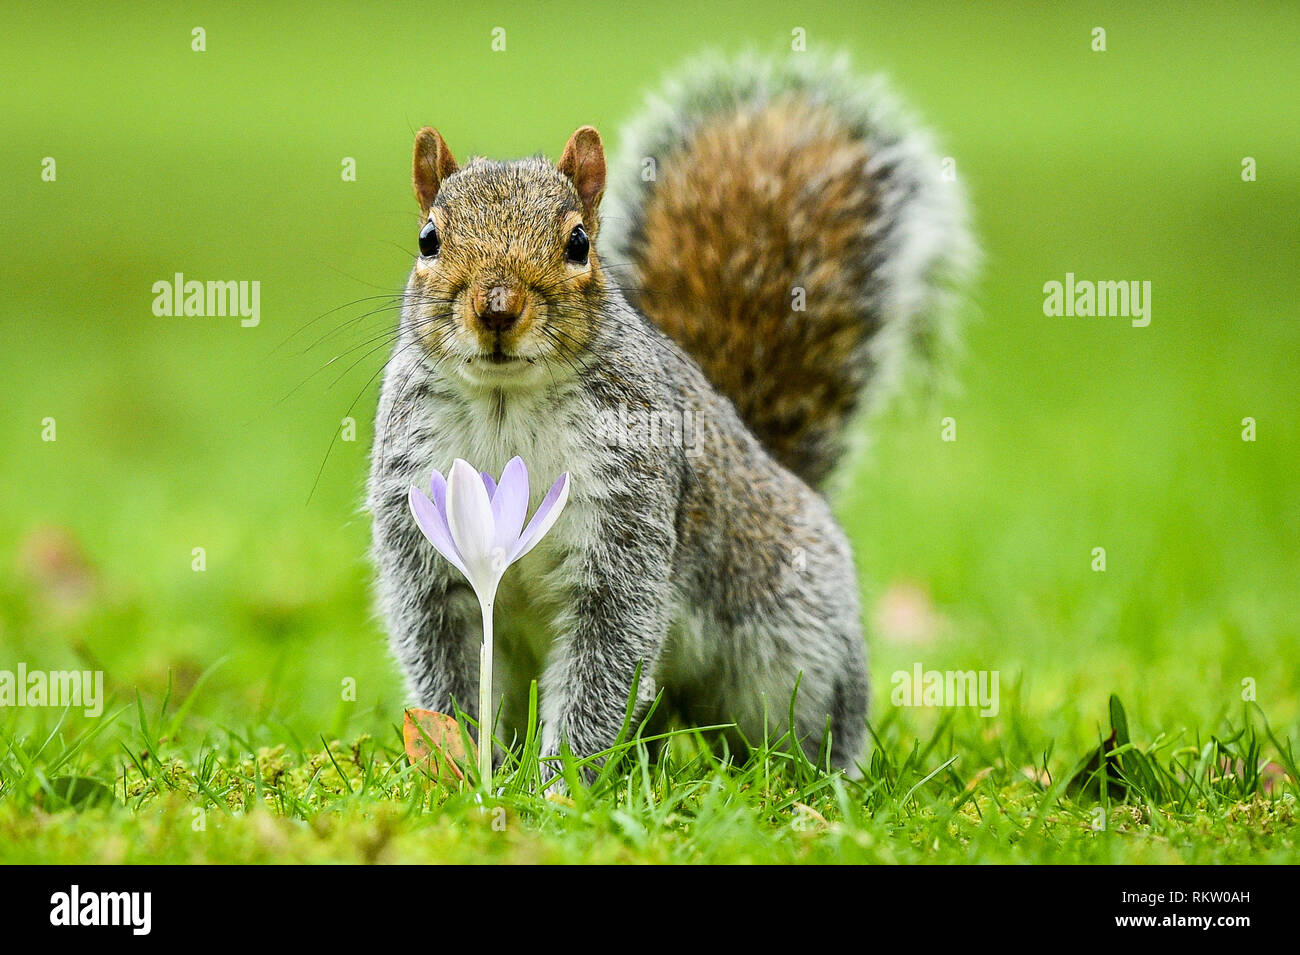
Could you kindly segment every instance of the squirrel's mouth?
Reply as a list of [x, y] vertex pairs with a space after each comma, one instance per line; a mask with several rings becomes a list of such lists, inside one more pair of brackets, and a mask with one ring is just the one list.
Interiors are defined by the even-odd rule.
[[459, 375], [467, 383], [476, 388], [504, 389], [533, 388], [537, 383], [536, 371], [538, 367], [535, 358], [511, 354], [497, 350], [483, 352], [463, 360], [459, 365]]
[[485, 366], [495, 369], [503, 369], [518, 365], [532, 364], [534, 359], [504, 351], [499, 345], [490, 351], [484, 350], [473, 356], [465, 359], [465, 365], [481, 367]]
[[456, 365], [459, 376], [472, 386], [495, 388], [530, 388], [537, 383], [536, 372], [540, 367], [539, 360], [541, 356], [521, 354], [497, 342], [483, 341], [479, 348], [461, 356]]

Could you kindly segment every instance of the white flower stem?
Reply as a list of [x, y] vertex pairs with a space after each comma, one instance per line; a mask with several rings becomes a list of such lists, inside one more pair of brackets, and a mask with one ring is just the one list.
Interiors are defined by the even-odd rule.
[[493, 631], [493, 603], [489, 600], [480, 602], [483, 621], [483, 642], [481, 646], [478, 726], [480, 788], [486, 793], [491, 787], [493, 771], [493, 743], [492, 724], [493, 718], [492, 695]]

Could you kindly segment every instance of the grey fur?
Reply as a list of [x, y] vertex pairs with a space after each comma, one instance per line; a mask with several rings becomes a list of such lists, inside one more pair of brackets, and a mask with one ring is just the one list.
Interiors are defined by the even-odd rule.
[[[750, 741], [781, 727], [799, 673], [798, 733], [814, 754], [830, 715], [836, 765], [850, 769], [864, 742], [867, 690], [856, 578], [848, 543], [821, 497], [770, 459], [689, 359], [615, 295], [590, 351], [601, 359], [536, 396], [508, 401], [498, 425], [490, 395], [464, 395], [404, 334], [385, 377], [369, 492], [380, 605], [417, 705], [447, 713], [453, 697], [465, 708], [476, 693], [480, 631], [475, 600], [458, 574], [423, 538], [406, 508], [407, 489], [460, 455], [497, 472], [515, 452], [534, 462], [552, 457], [542, 446], [569, 448], [572, 490], [568, 509], [549, 537], [506, 576], [533, 583], [498, 597], [499, 647], [526, 655], [529, 636], [512, 634], [508, 616], [524, 602], [557, 608], [546, 642], [555, 641], [541, 681], [545, 750], [556, 753], [561, 737], [580, 755], [609, 746], [621, 725], [636, 665], [643, 663], [642, 699], [647, 702], [661, 684], [682, 716], [698, 724], [736, 720]], [[696, 424], [691, 448], [666, 443], [635, 427], [613, 443], [604, 424], [621, 406], [689, 415]], [[510, 722], [516, 722], [530, 672], [504, 679]]]
[[[533, 505], [562, 468], [573, 476], [569, 507], [544, 542], [507, 574], [497, 604], [499, 690], [505, 695], [505, 741], [522, 720], [528, 679], [541, 675], [544, 752], [557, 753], [562, 739], [580, 756], [598, 752], [615, 740], [637, 665], [642, 664], [641, 706], [660, 690], [675, 715], [692, 725], [733, 722], [750, 742], [782, 730], [797, 679], [796, 735], [810, 755], [815, 753], [829, 724], [833, 766], [854, 772], [865, 745], [868, 686], [856, 573], [849, 544], [823, 497], [771, 458], [689, 357], [612, 290], [585, 315], [592, 337], [571, 361], [553, 362], [542, 385], [525, 391], [469, 387], [448, 362], [426, 352], [416, 330], [439, 316], [413, 293], [407, 303], [380, 397], [369, 487], [378, 602], [415, 703], [445, 713], [476, 698], [480, 631], [476, 602], [462, 578], [423, 538], [406, 508], [407, 489], [460, 457], [496, 474], [517, 453], [533, 474]], [[842, 76], [771, 67], [752, 61], [702, 74], [650, 111], [615, 164], [606, 222], [593, 247], [616, 249], [636, 215], [639, 158], [707, 113], [707, 103], [748, 90], [795, 82], [814, 86], [857, 117], [864, 136], [877, 137], [896, 197], [885, 202], [889, 239], [878, 286], [863, 293], [890, 299], [889, 313], [900, 319], [872, 345], [890, 356], [873, 362], [882, 377], [924, 336], [916, 327], [965, 253], [960, 201], [935, 198], [913, 181], [931, 175], [916, 164], [925, 147], [893, 133], [875, 94], [861, 94]], [[476, 161], [446, 181], [437, 201], [499, 203], [501, 183], [536, 179], [530, 201], [553, 194], [575, 201], [567, 182], [548, 163], [528, 160], [506, 165]], [[670, 442], [644, 426], [609, 431], [619, 414], [692, 422], [691, 434]], [[494, 219], [485, 207], [481, 228], [490, 233]]]

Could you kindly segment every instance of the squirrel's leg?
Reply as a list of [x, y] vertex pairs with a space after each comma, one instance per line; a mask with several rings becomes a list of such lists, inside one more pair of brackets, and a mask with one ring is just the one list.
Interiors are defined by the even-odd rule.
[[455, 708], [476, 715], [479, 658], [478, 649], [481, 638], [480, 610], [472, 590], [463, 583], [443, 576], [433, 587], [422, 588], [423, 592], [391, 625], [391, 646], [405, 673], [411, 694], [419, 707], [452, 716]]
[[835, 685], [831, 714], [832, 749], [831, 762], [833, 768], [844, 770], [850, 779], [861, 779], [862, 772], [859, 762], [864, 756], [867, 734], [866, 724], [869, 699], [865, 648], [861, 636], [852, 630], [846, 645], [841, 674]]
[[423, 538], [407, 511], [403, 486], [393, 491], [390, 506], [372, 508], [376, 514], [374, 556], [378, 566], [377, 595], [380, 608], [386, 620], [392, 649], [405, 674], [411, 698], [416, 706], [453, 716], [453, 702], [467, 712], [475, 713], [481, 634], [481, 615], [476, 597], [462, 578]]
[[[568, 557], [567, 575], [573, 582], [565, 608], [555, 626], [559, 635], [543, 675], [541, 687], [542, 756], [557, 756], [562, 742], [580, 759], [612, 746], [623, 724], [638, 665], [641, 669], [634, 718], [641, 716], [655, 695], [655, 669], [667, 634], [672, 612], [671, 531], [646, 533], [653, 524], [640, 524], [640, 539], [631, 543], [626, 539], [600, 541], [585, 553]], [[542, 763], [543, 780], [551, 779], [559, 769], [554, 760]], [[588, 765], [585, 774], [591, 779], [598, 767]]]

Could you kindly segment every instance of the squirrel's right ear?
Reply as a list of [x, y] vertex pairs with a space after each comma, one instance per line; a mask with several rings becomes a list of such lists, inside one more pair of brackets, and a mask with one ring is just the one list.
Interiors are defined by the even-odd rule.
[[574, 132], [566, 145], [557, 169], [572, 181], [582, 202], [584, 215], [588, 220], [588, 228], [594, 228], [597, 209], [604, 191], [606, 176], [606, 165], [602, 141], [596, 129], [590, 126], [582, 126]]
[[412, 181], [415, 195], [423, 213], [427, 215], [443, 180], [458, 171], [458, 166], [449, 148], [439, 133], [433, 127], [424, 127], [417, 133], [414, 146]]

